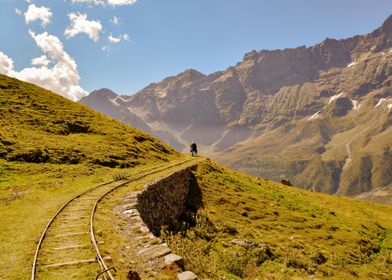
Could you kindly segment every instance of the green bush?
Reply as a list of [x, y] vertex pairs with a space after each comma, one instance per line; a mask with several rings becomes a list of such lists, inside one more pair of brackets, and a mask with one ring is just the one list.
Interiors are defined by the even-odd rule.
[[130, 179], [130, 175], [129, 174], [125, 172], [120, 172], [122, 173], [117, 173], [113, 175], [113, 180], [116, 181], [124, 180], [128, 180]]

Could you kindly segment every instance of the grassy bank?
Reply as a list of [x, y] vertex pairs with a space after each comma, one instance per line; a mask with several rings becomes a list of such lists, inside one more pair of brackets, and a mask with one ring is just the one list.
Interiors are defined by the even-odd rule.
[[210, 163], [200, 165], [196, 174], [198, 182], [203, 194], [204, 209], [196, 215], [197, 226], [176, 234], [164, 234], [165, 238], [176, 253], [185, 257], [187, 268], [195, 272], [202, 278], [219, 279], [284, 279], [306, 278], [315, 274], [317, 278], [346, 279], [388, 279], [392, 273], [392, 208], [390, 207], [330, 196], [289, 187], [263, 179], [247, 176]]

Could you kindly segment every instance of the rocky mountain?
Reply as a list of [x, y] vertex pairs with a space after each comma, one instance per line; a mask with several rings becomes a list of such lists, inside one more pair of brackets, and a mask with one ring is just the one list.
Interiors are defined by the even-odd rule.
[[80, 101], [99, 111], [149, 132], [163, 139], [178, 150], [187, 150], [188, 144], [193, 138], [200, 144], [202, 153], [211, 157], [226, 165], [245, 171], [253, 175], [266, 177], [276, 180], [283, 178], [289, 179], [296, 185], [332, 194], [355, 195], [392, 184], [392, 127], [392, 15], [377, 29], [369, 34], [342, 40], [327, 39], [312, 47], [300, 47], [292, 49], [252, 51], [246, 54], [241, 62], [223, 71], [205, 75], [195, 70], [188, 70], [176, 76], [167, 78], [158, 83], [154, 83], [132, 96], [118, 96], [107, 90], [96, 91]]
[[[1, 279], [29, 279], [33, 273], [39, 279], [72, 280], [94, 279], [102, 271], [98, 263], [82, 260], [95, 255], [88, 232], [94, 221], [93, 230], [99, 240], [99, 249], [108, 259], [107, 264], [115, 268], [114, 279], [129, 279], [130, 270], [146, 279], [184, 279], [184, 274], [177, 275], [182, 268], [195, 272], [200, 279], [387, 279], [392, 273], [391, 259], [392, 237], [392, 207], [361, 202], [293, 188], [269, 180], [248, 176], [243, 173], [223, 168], [208, 160], [196, 160], [188, 163], [187, 158], [151, 136], [47, 90], [0, 74], [0, 256], [1, 262]], [[39, 239], [44, 238], [39, 251], [37, 271], [32, 270], [32, 262]], [[173, 264], [163, 265], [164, 259], [174, 259]], [[153, 235], [162, 226], [159, 238]], [[121, 97], [113, 101], [121, 105]]]

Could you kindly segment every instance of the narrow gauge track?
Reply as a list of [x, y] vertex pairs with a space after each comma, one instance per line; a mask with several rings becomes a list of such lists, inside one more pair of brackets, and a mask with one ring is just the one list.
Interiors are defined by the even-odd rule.
[[[51, 219], [46, 226], [37, 245], [32, 268], [31, 280], [42, 279], [95, 279], [98, 273], [109, 268], [105, 262], [109, 257], [103, 257], [99, 249], [96, 235], [100, 235], [98, 230], [94, 229], [94, 215], [98, 204], [101, 199], [114, 190], [131, 182], [139, 180], [147, 176], [193, 161], [195, 159], [188, 159], [168, 165], [162, 165], [141, 171], [133, 175], [133, 178], [125, 181], [111, 181], [97, 186], [73, 197], [60, 208]], [[115, 279], [109, 270], [101, 275], [101, 279]]]

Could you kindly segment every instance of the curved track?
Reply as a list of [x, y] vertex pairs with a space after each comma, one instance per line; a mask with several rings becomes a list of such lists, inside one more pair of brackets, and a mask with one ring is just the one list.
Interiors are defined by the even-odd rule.
[[[145, 177], [189, 162], [194, 159], [188, 159], [168, 165], [161, 165], [133, 174], [134, 178], [123, 181], [113, 181], [102, 184], [77, 195], [65, 203], [55, 214], [48, 223], [43, 232], [37, 245], [32, 268], [31, 280], [40, 279], [94, 279], [101, 271], [110, 269], [104, 261], [111, 258], [108, 256], [103, 256], [98, 247], [97, 236], [101, 233], [94, 228], [94, 215], [99, 201], [108, 194], [118, 188]], [[115, 279], [109, 270], [101, 275], [99, 279]]]

